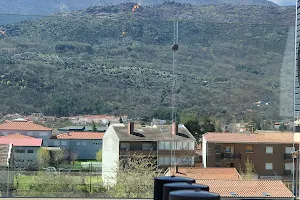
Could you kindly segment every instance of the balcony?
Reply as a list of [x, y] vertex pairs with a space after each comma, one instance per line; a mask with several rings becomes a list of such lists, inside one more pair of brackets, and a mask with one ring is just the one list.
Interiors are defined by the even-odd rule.
[[241, 159], [241, 154], [240, 153], [234, 154], [230, 153], [226, 153], [222, 152], [221, 155], [221, 159]]
[[157, 150], [132, 150], [120, 149], [119, 154], [121, 156], [125, 156], [137, 154], [140, 155], [147, 155], [156, 156], [157, 154]]
[[292, 175], [292, 174], [291, 170], [285, 170], [284, 173], [284, 175]]
[[292, 159], [292, 154], [290, 153], [285, 153], [284, 156], [284, 160], [287, 160]]

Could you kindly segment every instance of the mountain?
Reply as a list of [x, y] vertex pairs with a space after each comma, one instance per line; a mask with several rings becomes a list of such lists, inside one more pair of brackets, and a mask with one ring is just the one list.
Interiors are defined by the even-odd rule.
[[[162, 0], [142, 0], [138, 1], [134, 0], [49, 0], [45, 1], [39, 0], [1, 0], [0, 14], [10, 14], [33, 15], [48, 15], [59, 12], [67, 12], [76, 10], [85, 9], [92, 6], [107, 5], [114, 5], [122, 3], [140, 2], [144, 5], [153, 5], [160, 4], [166, 1]], [[257, 5], [272, 6], [276, 6], [276, 4], [266, 0], [175, 0], [175, 2], [186, 3], [190, 3], [195, 5], [208, 4], [221, 4], [244, 5]]]
[[[97, 114], [101, 113], [124, 114], [136, 116], [167, 118], [171, 116], [170, 107], [172, 88], [172, 62], [173, 24], [174, 20], [179, 20], [179, 50], [177, 55], [176, 80], [176, 105], [179, 111], [196, 112], [202, 115], [212, 115], [225, 120], [244, 119], [245, 112], [252, 114], [259, 113], [259, 117], [266, 119], [280, 119], [280, 96], [283, 92], [281, 86], [282, 62], [286, 60], [284, 66], [293, 70], [293, 58], [285, 60], [285, 55], [293, 55], [294, 8], [245, 5], [194, 5], [169, 2], [155, 6], [142, 6], [132, 13], [133, 3], [116, 5], [91, 7], [85, 10], [68, 13], [61, 13], [36, 20], [24, 21], [18, 24], [1, 26], [7, 36], [0, 40], [0, 97], [1, 101], [0, 110], [2, 114], [16, 112], [20, 113], [43, 112], [48, 115], [65, 116], [79, 114]], [[269, 102], [268, 106], [257, 107], [253, 104], [257, 101]], [[292, 74], [282, 81], [292, 86]], [[293, 92], [285, 91], [288, 97]]]

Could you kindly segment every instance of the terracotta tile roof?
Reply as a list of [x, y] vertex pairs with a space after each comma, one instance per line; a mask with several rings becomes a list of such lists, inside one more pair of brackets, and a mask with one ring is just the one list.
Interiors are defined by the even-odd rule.
[[11, 145], [7, 144], [0, 144], [0, 166], [8, 166], [8, 159], [10, 159], [9, 151], [10, 153], [11, 151]]
[[187, 177], [195, 179], [213, 179], [232, 180], [238, 180], [242, 178], [235, 168], [205, 168], [185, 167], [179, 167], [178, 172], [180, 173], [176, 173], [173, 175], [178, 176], [180, 176]]
[[[222, 197], [237, 197], [237, 198], [241, 197], [274, 198], [293, 198], [293, 194], [285, 185], [282, 181], [278, 180], [196, 180], [196, 183], [203, 184], [209, 186], [210, 192], [218, 193]], [[232, 195], [231, 193], [235, 193], [237, 196]], [[266, 194], [267, 196], [263, 195]]]
[[8, 121], [0, 125], [0, 130], [12, 130], [21, 131], [19, 130], [26, 131], [50, 131], [53, 129], [48, 128], [38, 124], [36, 124], [30, 121]]
[[69, 133], [60, 134], [56, 136], [58, 140], [59, 139], [102, 139], [104, 135], [104, 133], [102, 132], [67, 132]]
[[17, 133], [13, 134], [10, 134], [6, 136], [0, 136], [0, 144], [13, 144], [13, 146], [23, 146], [40, 147], [42, 144], [42, 139], [40, 138], [36, 138], [28, 136], [27, 136]]
[[288, 144], [293, 143], [293, 133], [289, 132], [259, 132], [251, 134], [243, 133], [221, 133], [211, 132], [209, 133], [208, 133], [203, 136], [205, 140], [209, 142], [226, 143], [279, 143]]

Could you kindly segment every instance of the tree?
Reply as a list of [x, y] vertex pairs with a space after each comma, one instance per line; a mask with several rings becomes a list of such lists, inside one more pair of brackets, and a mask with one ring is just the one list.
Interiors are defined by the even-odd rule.
[[97, 129], [96, 125], [94, 121], [92, 121], [92, 131], [95, 132], [97, 131]]
[[287, 126], [283, 123], [281, 123], [279, 127], [279, 131], [282, 131], [283, 132], [287, 130]]
[[248, 156], [247, 157], [245, 164], [245, 171], [244, 169], [245, 173], [245, 179], [252, 179], [254, 174], [255, 169], [254, 165], [251, 160], [250, 160]]
[[96, 160], [100, 162], [102, 162], [102, 149], [100, 149], [96, 154]]
[[63, 161], [66, 156], [66, 151], [64, 149], [60, 149], [53, 152], [53, 159], [57, 167], [59, 168], [60, 163]]
[[195, 113], [184, 113], [180, 115], [181, 123], [185, 125], [185, 126], [191, 133], [195, 138], [198, 142], [201, 137], [201, 129], [198, 118], [197, 117]]
[[199, 133], [203, 134], [209, 132], [214, 132], [215, 130], [215, 126], [213, 120], [212, 121], [211, 117], [205, 116], [207, 117], [203, 117], [200, 122], [201, 132]]
[[48, 167], [50, 162], [50, 154], [48, 150], [41, 147], [37, 152], [37, 159], [39, 168], [41, 169], [45, 167]]
[[69, 157], [72, 164], [74, 165], [74, 164], [78, 157], [78, 152], [76, 151], [71, 151]]
[[117, 183], [111, 188], [108, 191], [109, 196], [116, 198], [153, 198], [153, 179], [158, 176], [162, 174], [162, 171], [157, 169], [157, 166], [151, 155], [147, 156], [140, 154], [134, 154], [120, 160], [118, 169], [116, 169], [117, 173]]

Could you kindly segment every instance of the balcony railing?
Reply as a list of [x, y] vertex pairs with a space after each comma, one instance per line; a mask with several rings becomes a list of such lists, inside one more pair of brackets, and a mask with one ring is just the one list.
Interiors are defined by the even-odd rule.
[[241, 154], [240, 153], [234, 154], [230, 153], [226, 153], [222, 152], [221, 155], [221, 159], [225, 159], [223, 158], [230, 159], [241, 159]]
[[286, 153], [285, 152], [284, 157], [285, 160], [292, 159], [292, 157], [291, 153]]
[[291, 170], [285, 170], [284, 173], [284, 175], [291, 175], [292, 174]]

